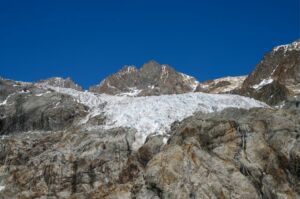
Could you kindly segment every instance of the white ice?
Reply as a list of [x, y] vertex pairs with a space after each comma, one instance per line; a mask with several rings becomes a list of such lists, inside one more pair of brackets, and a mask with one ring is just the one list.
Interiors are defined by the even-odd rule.
[[[89, 92], [82, 92], [72, 89], [64, 88], [50, 87], [58, 92], [73, 96], [75, 100], [89, 107], [90, 111], [88, 118], [85, 118], [84, 123], [90, 118], [103, 113], [107, 119], [107, 123], [102, 127], [107, 129], [117, 127], [128, 127], [135, 128], [137, 131], [136, 140], [133, 147], [136, 149], [142, 145], [149, 134], [165, 134], [169, 130], [172, 123], [177, 120], [181, 120], [191, 115], [195, 112], [200, 111], [206, 113], [220, 111], [226, 108], [232, 107], [248, 109], [254, 107], [267, 107], [267, 105], [253, 99], [236, 95], [222, 94], [191, 93], [172, 95], [151, 96], [141, 97], [114, 96], [103, 94], [96, 94]], [[103, 109], [100, 105], [104, 103], [106, 104]]]

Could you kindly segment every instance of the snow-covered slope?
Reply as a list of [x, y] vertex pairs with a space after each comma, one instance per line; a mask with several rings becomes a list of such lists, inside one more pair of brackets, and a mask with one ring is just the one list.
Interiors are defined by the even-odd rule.
[[[249, 98], [236, 95], [220, 94], [191, 93], [172, 95], [151, 96], [143, 97], [114, 96], [105, 94], [96, 94], [89, 92], [82, 92], [66, 88], [50, 87], [56, 91], [73, 96], [75, 100], [86, 105], [90, 108], [90, 114], [81, 122], [86, 123], [90, 118], [103, 113], [107, 119], [106, 124], [100, 128], [125, 127], [135, 128], [137, 130], [136, 141], [134, 147], [137, 148], [143, 144], [147, 136], [151, 134], [164, 134], [169, 130], [170, 126], [174, 121], [183, 119], [191, 115], [195, 112], [200, 111], [206, 113], [222, 110], [229, 107], [234, 107], [248, 109], [254, 107], [267, 107], [264, 103]], [[94, 126], [89, 128], [99, 128]]]

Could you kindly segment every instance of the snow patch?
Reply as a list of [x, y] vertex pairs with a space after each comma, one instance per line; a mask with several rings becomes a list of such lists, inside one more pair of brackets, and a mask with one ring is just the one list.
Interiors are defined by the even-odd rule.
[[0, 192], [4, 190], [5, 188], [5, 186], [0, 185]]
[[136, 70], [135, 66], [128, 66], [127, 71], [129, 73], [137, 71]]
[[162, 65], [162, 70], [161, 77], [159, 78], [164, 79], [164, 84], [169, 75], [167, 68], [167, 66], [166, 65]]
[[127, 89], [129, 89], [129, 92], [124, 92], [119, 94], [118, 96], [129, 96], [133, 97], [138, 95], [142, 90], [140, 90], [135, 87], [131, 87]]
[[252, 88], [256, 89], [257, 90], [261, 89], [263, 86], [270, 84], [273, 82], [273, 79], [269, 78], [270, 79], [264, 79], [258, 84], [252, 86]]
[[7, 105], [7, 102], [10, 97], [17, 94], [23, 94], [31, 92], [28, 90], [21, 90], [21, 91], [9, 94], [4, 101], [0, 103], [0, 107], [2, 105]]
[[168, 140], [168, 138], [164, 137], [163, 139], [163, 143], [166, 144]]
[[299, 40], [297, 41], [296, 41], [290, 44], [282, 45], [278, 46], [274, 48], [273, 49], [274, 53], [275, 52], [282, 49], [284, 50], [284, 54], [285, 53], [288, 51], [296, 50], [300, 50], [300, 40]]
[[2, 102], [1, 101], [0, 106], [8, 104], [7, 103], [7, 98]]
[[119, 78], [121, 78], [123, 76], [137, 71], [137, 68], [135, 66], [131, 65], [132, 66], [125, 66], [124, 68], [117, 72], [116, 76]]
[[0, 103], [0, 107], [2, 105], [7, 105], [7, 102], [10, 97], [16, 94], [17, 93], [11, 93], [13, 94], [9, 94], [4, 101]]
[[276, 66], [273, 70], [271, 74], [271, 76], [275, 73], [278, 67], [278, 65], [276, 65]]

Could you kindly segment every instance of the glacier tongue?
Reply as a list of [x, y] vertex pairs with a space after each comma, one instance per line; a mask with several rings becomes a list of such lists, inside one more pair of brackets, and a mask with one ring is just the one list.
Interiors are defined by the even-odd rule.
[[[121, 127], [128, 127], [135, 128], [137, 131], [134, 147], [136, 149], [142, 145], [149, 134], [163, 134], [167, 132], [174, 121], [183, 119], [198, 111], [206, 113], [220, 111], [226, 108], [232, 107], [248, 109], [255, 107], [267, 107], [267, 105], [253, 99], [236, 95], [224, 94], [189, 93], [184, 94], [138, 97], [118, 96], [114, 96], [103, 94], [96, 94], [89, 92], [82, 92], [72, 89], [64, 88], [50, 87], [58, 92], [70, 95], [80, 102], [91, 108], [90, 111], [89, 117], [91, 117], [104, 113], [107, 119], [107, 123], [102, 127], [106, 128]], [[106, 104], [104, 108], [99, 105], [104, 103]]]

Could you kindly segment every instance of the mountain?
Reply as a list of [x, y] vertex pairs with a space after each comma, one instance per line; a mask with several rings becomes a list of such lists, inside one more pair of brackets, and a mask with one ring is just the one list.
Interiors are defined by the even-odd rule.
[[[199, 83], [193, 78], [178, 72], [169, 66], [152, 61], [145, 64], [139, 69], [132, 67], [126, 67], [105, 79], [97, 86], [85, 91], [70, 79], [52, 78], [32, 83], [22, 82], [0, 78], [0, 199], [17, 198], [86, 198], [113, 199], [204, 198], [247, 199], [300, 198], [300, 102], [298, 74], [298, 42], [275, 48], [269, 53], [249, 76], [219, 78], [214, 80]], [[249, 97], [254, 97], [276, 106], [271, 106], [263, 102]]]
[[254, 71], [246, 78], [239, 93], [240, 94], [253, 97], [259, 100], [264, 101], [270, 104], [275, 105], [287, 99], [288, 97], [300, 94], [300, 39], [290, 44], [278, 46], [272, 49], [272, 51], [266, 54], [261, 61], [256, 67]]
[[98, 85], [94, 86], [89, 89], [91, 92], [100, 93], [104, 93], [112, 95], [142, 96], [146, 96], [168, 94], [178, 94], [190, 92], [193, 92], [196, 88], [199, 82], [194, 78], [184, 74], [176, 71], [171, 67], [167, 65], [162, 65], [154, 61], [149, 61], [143, 65], [139, 70], [134, 66], [124, 66], [121, 70], [105, 79]]

